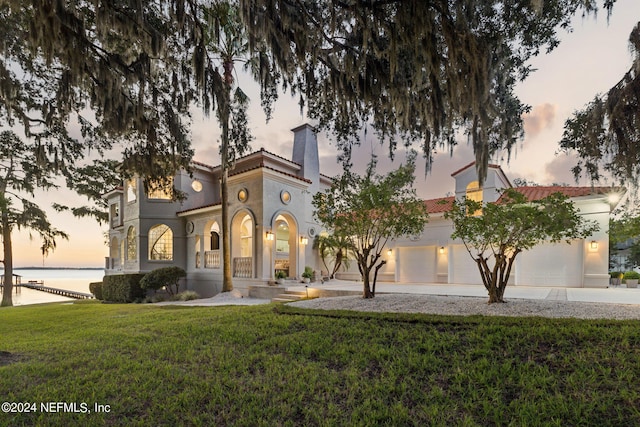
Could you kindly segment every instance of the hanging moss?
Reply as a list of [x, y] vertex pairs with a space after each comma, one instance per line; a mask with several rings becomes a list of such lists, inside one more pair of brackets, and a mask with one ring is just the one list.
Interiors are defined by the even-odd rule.
[[[522, 134], [522, 114], [528, 109], [513, 95], [514, 85], [531, 71], [526, 61], [542, 49], [551, 49], [558, 44], [556, 32], [560, 26], [566, 27], [576, 11], [595, 12], [597, 2], [590, 0], [501, 0], [481, 1], [473, 0], [335, 1], [303, 0], [295, 2], [284, 0], [240, 0], [241, 10], [249, 32], [251, 46], [267, 43], [286, 85], [300, 94], [311, 118], [319, 121], [320, 127], [334, 132], [348, 162], [351, 144], [357, 144], [363, 126], [368, 123], [384, 138], [389, 138], [391, 156], [396, 149], [396, 136], [408, 144], [419, 140], [429, 168], [435, 148], [455, 146], [457, 132], [463, 130], [468, 134], [475, 152], [481, 182], [485, 175], [489, 157], [500, 150], [510, 151]], [[613, 1], [605, 0], [602, 5], [610, 11]]]

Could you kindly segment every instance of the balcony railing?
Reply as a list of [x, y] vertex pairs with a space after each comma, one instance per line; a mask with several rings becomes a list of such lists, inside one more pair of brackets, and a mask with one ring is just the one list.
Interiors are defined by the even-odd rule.
[[253, 266], [252, 257], [240, 257], [233, 259], [233, 276], [240, 278], [249, 278], [253, 277]]
[[214, 269], [219, 269], [221, 264], [220, 257], [220, 250], [213, 250], [209, 251], [205, 251], [205, 268]]

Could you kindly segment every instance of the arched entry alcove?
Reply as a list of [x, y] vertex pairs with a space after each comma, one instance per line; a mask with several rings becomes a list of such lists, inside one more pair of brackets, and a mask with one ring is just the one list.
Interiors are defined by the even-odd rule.
[[272, 223], [272, 229], [275, 236], [273, 249], [274, 253], [273, 260], [273, 265], [274, 273], [280, 271], [284, 271], [287, 277], [296, 277], [298, 274], [298, 227], [294, 217], [290, 214], [286, 212], [281, 212], [274, 216]]
[[254, 278], [254, 237], [255, 221], [252, 214], [248, 211], [244, 210], [235, 214], [231, 223], [231, 253], [232, 271], [233, 277], [250, 278]]

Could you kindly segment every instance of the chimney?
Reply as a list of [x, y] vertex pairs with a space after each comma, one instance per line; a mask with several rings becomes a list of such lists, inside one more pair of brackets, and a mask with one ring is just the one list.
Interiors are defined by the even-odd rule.
[[294, 139], [292, 161], [300, 165], [301, 169], [300, 175], [304, 178], [311, 180], [313, 182], [312, 186], [317, 190], [319, 179], [319, 160], [317, 139], [314, 128], [308, 124], [304, 124], [293, 129], [294, 135]]

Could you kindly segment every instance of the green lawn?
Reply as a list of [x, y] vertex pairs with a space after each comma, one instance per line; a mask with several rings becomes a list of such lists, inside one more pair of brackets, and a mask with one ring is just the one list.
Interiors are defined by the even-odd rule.
[[[162, 425], [245, 426], [310, 425], [534, 425], [640, 425], [640, 324], [636, 321], [555, 320], [538, 318], [500, 318], [320, 312], [277, 306], [183, 308], [90, 303], [18, 307], [0, 310], [0, 390], [3, 401], [36, 403], [36, 413], [0, 413], [0, 425]], [[41, 402], [76, 402], [76, 410], [93, 410], [89, 413], [42, 413]], [[108, 406], [109, 412], [93, 413], [95, 403]]]

